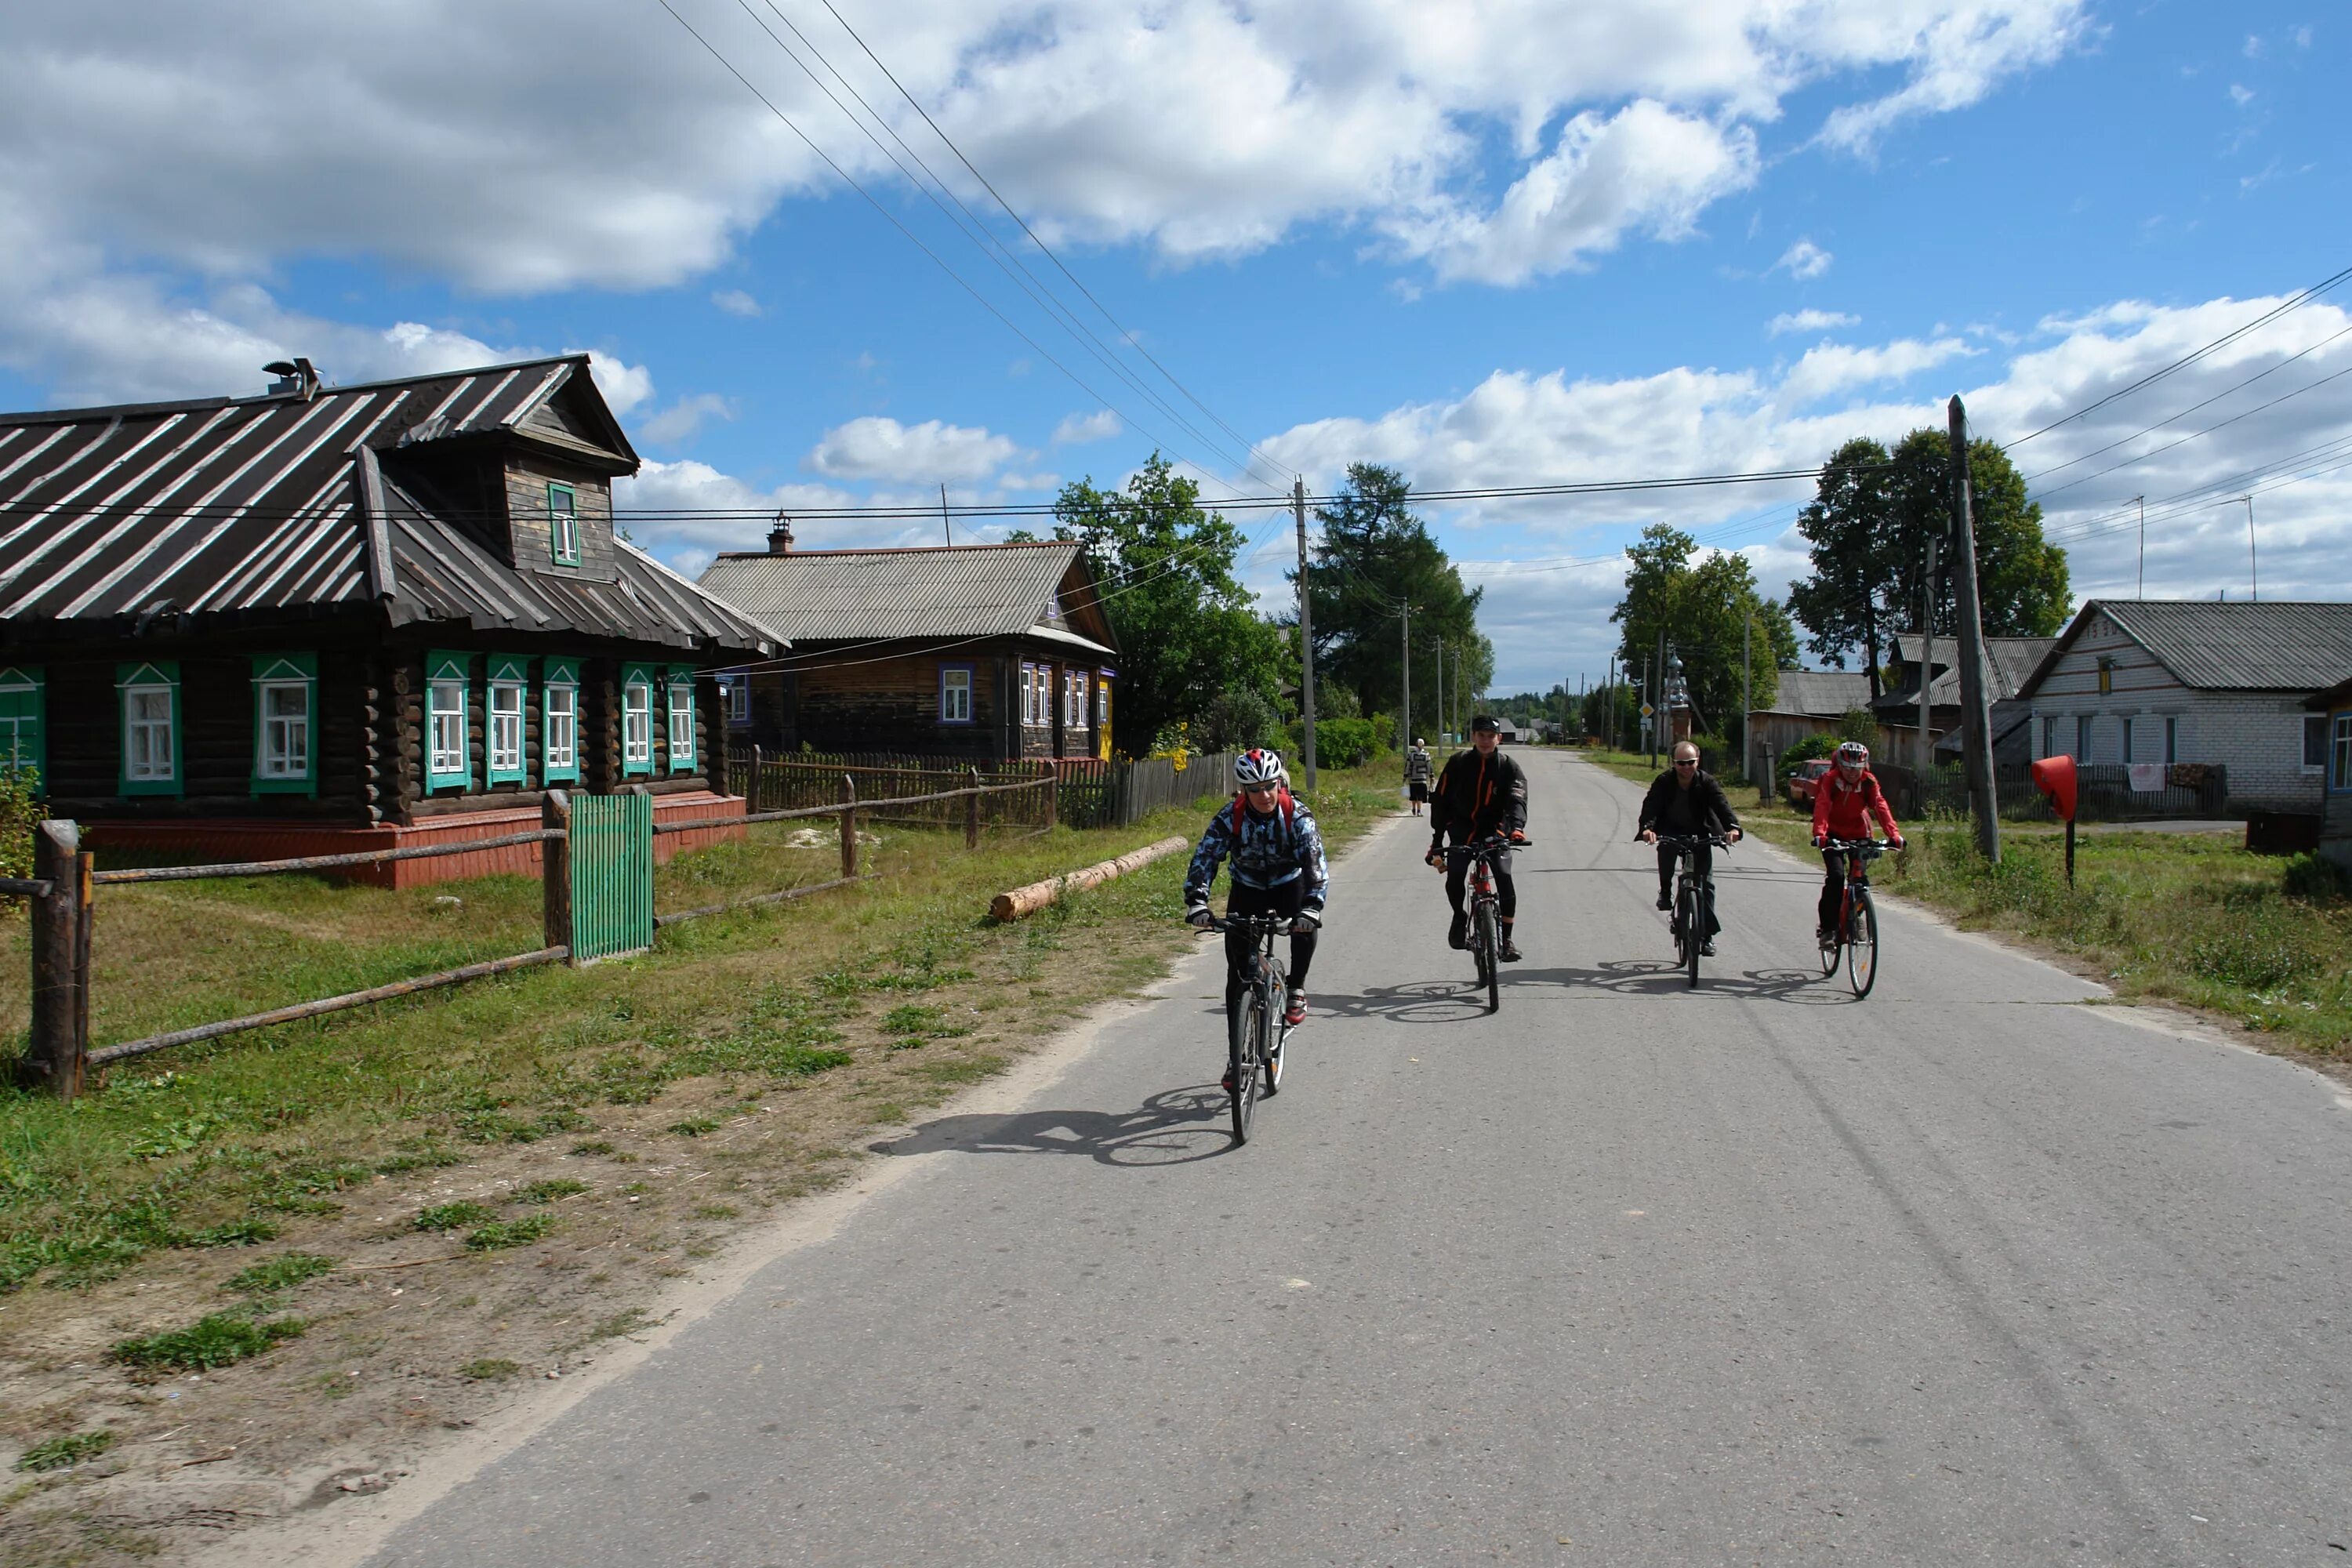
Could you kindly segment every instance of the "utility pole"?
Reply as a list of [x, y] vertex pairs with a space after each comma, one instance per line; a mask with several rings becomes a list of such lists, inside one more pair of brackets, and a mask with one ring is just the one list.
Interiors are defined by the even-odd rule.
[[1924, 583], [1918, 705], [1920, 741], [1918, 762], [1923, 776], [1933, 766], [1933, 741], [1930, 734], [1931, 710], [1929, 689], [1932, 683], [1933, 614], [1937, 564], [1937, 536], [1931, 531], [1927, 539]]
[[1401, 607], [1401, 665], [1402, 679], [1402, 721], [1400, 737], [1401, 749], [1410, 744], [1412, 720], [1410, 655], [1410, 604], [1402, 604]]
[[1653, 769], [1657, 766], [1661, 729], [1671, 723], [1670, 711], [1665, 702], [1666, 658], [1666, 635], [1662, 622], [1656, 637], [1656, 650], [1653, 671], [1652, 695], [1647, 699], [1652, 708], [1650, 761]]
[[941, 499], [943, 530], [946, 535], [946, 543], [952, 548], [952, 534], [946, 488], [943, 481], [940, 487]]
[[1747, 776], [1749, 759], [1749, 716], [1751, 710], [1750, 668], [1753, 617], [1751, 607], [1745, 615], [1743, 624], [1742, 692], [1740, 735], [1742, 755], [1741, 776]]
[[1979, 590], [1973, 527], [1967, 418], [1962, 400], [1956, 394], [1948, 408], [1958, 626], [1964, 754], [1979, 849], [1990, 864], [2000, 864], [2000, 847], [1982, 637]]
[[1440, 737], [1440, 750], [1445, 745], [1445, 722], [1446, 691], [1444, 684], [1444, 643], [1442, 637], [1435, 641], [1436, 659], [1436, 680], [1435, 687], [1437, 715], [1436, 728]]
[[2247, 510], [2249, 535], [2250, 566], [2252, 576], [2252, 601], [2259, 603], [2259, 581], [2252, 496], [2249, 494], [2236, 499], [2243, 502]]
[[2133, 498], [2138, 508], [2138, 579], [2137, 598], [2145, 600], [2145, 494]]
[[1316, 786], [1316, 685], [1312, 634], [1304, 482], [1303, 476], [1295, 478], [1293, 497], [1298, 564], [1298, 596], [1302, 659], [1303, 761], [1307, 787], [1311, 792]]

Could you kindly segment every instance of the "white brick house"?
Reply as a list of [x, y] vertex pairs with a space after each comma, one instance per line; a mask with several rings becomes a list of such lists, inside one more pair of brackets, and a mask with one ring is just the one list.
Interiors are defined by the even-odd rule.
[[2233, 808], [2318, 812], [2323, 801], [2327, 755], [2326, 716], [2305, 710], [2311, 693], [2352, 675], [2352, 604], [2094, 600], [2085, 604], [2018, 691], [2018, 701], [2030, 710], [2032, 756], [2069, 755], [2084, 763], [2219, 763], [2225, 767]]

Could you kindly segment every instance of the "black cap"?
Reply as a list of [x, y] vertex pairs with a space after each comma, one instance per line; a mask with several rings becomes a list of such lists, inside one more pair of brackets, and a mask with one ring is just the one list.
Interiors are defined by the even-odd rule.
[[1474, 731], [1499, 732], [1501, 725], [1497, 718], [1488, 714], [1480, 714], [1473, 718], [1470, 729]]

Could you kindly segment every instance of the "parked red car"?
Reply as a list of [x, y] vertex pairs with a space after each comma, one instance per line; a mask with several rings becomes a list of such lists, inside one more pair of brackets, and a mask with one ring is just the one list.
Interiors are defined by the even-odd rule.
[[1786, 789], [1789, 799], [1792, 805], [1810, 806], [1813, 799], [1818, 781], [1834, 766], [1830, 759], [1811, 759], [1801, 763], [1787, 781]]

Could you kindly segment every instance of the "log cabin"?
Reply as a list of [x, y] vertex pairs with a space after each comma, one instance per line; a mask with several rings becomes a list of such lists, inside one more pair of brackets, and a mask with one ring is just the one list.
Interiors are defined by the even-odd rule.
[[[725, 794], [723, 698], [710, 670], [776, 655], [785, 645], [759, 621], [707, 594], [614, 532], [611, 483], [639, 460], [577, 354], [348, 386], [326, 386], [307, 360], [268, 367], [280, 377], [265, 395], [0, 416], [0, 757], [35, 767], [50, 815], [77, 819], [101, 852], [162, 858], [250, 859], [495, 837], [538, 826], [542, 791], [650, 791], [658, 820], [740, 817], [743, 802]], [[536, 845], [373, 866], [370, 878], [391, 886], [537, 867]], [[665, 855], [731, 831], [717, 826], [658, 839]]]
[[767, 751], [881, 752], [952, 758], [975, 763], [1108, 758], [1118, 650], [1079, 545], [1064, 542], [812, 551], [794, 551], [789, 520], [779, 520], [765, 552], [721, 553], [699, 580], [704, 590], [738, 605], [792, 643], [789, 656], [727, 675], [737, 745]]

